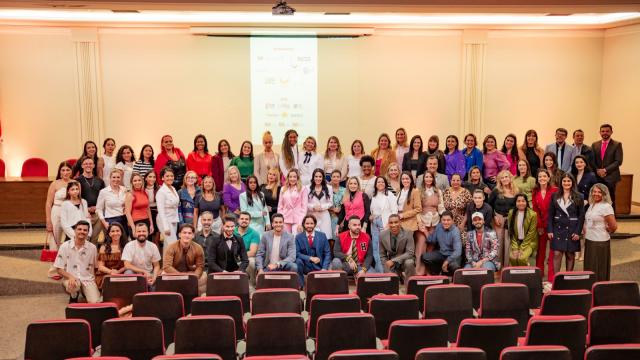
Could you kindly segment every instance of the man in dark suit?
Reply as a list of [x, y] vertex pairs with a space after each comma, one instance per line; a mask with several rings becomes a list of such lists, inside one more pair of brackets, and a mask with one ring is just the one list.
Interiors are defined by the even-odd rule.
[[312, 271], [324, 270], [328, 270], [332, 259], [329, 244], [325, 234], [319, 231], [314, 231], [318, 220], [312, 215], [306, 215], [303, 219], [302, 226], [306, 230], [295, 237], [296, 253], [296, 260], [297, 270], [299, 275], [300, 287], [304, 288], [304, 275]]
[[614, 209], [615, 209], [615, 193], [617, 181], [620, 181], [620, 167], [623, 161], [623, 149], [621, 143], [610, 138], [613, 132], [611, 124], [604, 124], [600, 126], [600, 132], [601, 140], [594, 142], [592, 148], [594, 153], [596, 174], [599, 182], [605, 183], [609, 191]]
[[415, 254], [414, 245], [413, 232], [402, 227], [398, 214], [391, 214], [388, 220], [388, 229], [383, 230], [380, 234], [380, 258], [385, 272], [396, 272], [401, 278], [403, 270], [405, 274], [405, 279], [407, 279], [415, 274], [415, 262], [414, 258]]
[[220, 272], [227, 272], [240, 271], [245, 272], [249, 263], [246, 250], [242, 238], [234, 233], [236, 222], [233, 216], [229, 215], [224, 217], [221, 234], [213, 233], [213, 236], [207, 240], [206, 247], [207, 251], [208, 269], [209, 273]]
[[578, 155], [582, 155], [585, 157], [590, 168], [593, 170], [595, 169], [595, 158], [593, 150], [589, 145], [584, 144], [584, 133], [582, 129], [578, 129], [573, 132], [574, 152], [573, 157], [571, 161], [573, 164], [573, 159]]
[[293, 235], [284, 230], [284, 218], [282, 214], [277, 213], [272, 216], [272, 226], [273, 230], [266, 232], [262, 235], [256, 256], [256, 269], [258, 269], [258, 273], [274, 271], [290, 271], [297, 272], [296, 257], [296, 248]]

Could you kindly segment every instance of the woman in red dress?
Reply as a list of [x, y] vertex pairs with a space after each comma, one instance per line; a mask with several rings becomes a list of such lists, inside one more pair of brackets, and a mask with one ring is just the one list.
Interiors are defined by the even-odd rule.
[[[548, 217], [548, 212], [553, 194], [559, 189], [550, 183], [551, 177], [547, 170], [541, 168], [538, 173], [536, 185], [532, 192], [532, 203], [534, 211], [537, 213], [537, 229], [539, 237], [536, 261], [536, 266], [539, 267], [544, 275], [544, 265], [547, 247], [547, 242], [548, 238], [546, 232]], [[553, 252], [550, 248], [547, 259], [548, 273], [548, 281], [552, 282], [554, 277], [553, 260]]]

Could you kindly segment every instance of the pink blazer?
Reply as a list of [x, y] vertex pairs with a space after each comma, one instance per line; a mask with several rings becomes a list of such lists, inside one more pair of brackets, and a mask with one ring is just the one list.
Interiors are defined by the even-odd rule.
[[294, 189], [281, 190], [278, 206], [278, 212], [284, 216], [284, 222], [287, 224], [301, 224], [303, 219], [307, 212], [308, 198], [308, 193], [309, 189], [306, 187], [302, 187], [300, 191], [294, 188]]

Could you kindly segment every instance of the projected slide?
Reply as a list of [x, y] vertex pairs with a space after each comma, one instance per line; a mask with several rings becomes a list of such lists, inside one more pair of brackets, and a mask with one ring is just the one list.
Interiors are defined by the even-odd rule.
[[254, 144], [261, 144], [263, 133], [267, 130], [271, 131], [276, 144], [280, 143], [287, 129], [295, 128], [302, 139], [307, 136], [317, 136], [317, 38], [251, 38], [251, 76], [252, 140]]

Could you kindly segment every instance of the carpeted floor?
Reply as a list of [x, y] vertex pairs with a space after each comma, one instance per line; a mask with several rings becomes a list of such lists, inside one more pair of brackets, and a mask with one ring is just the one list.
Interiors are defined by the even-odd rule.
[[[64, 310], [69, 298], [63, 293], [60, 283], [47, 278], [46, 274], [51, 264], [39, 262], [40, 250], [32, 248], [41, 243], [45, 233], [40, 229], [28, 229], [26, 230], [0, 230], [0, 325], [3, 330], [0, 334], [0, 360], [21, 358], [24, 351], [24, 342], [27, 324], [36, 320], [64, 318]], [[632, 236], [640, 233], [640, 221], [619, 221], [619, 232], [628, 234], [612, 241], [612, 280], [640, 281], [640, 236]], [[576, 270], [581, 270], [583, 263], [579, 261], [576, 265]]]

